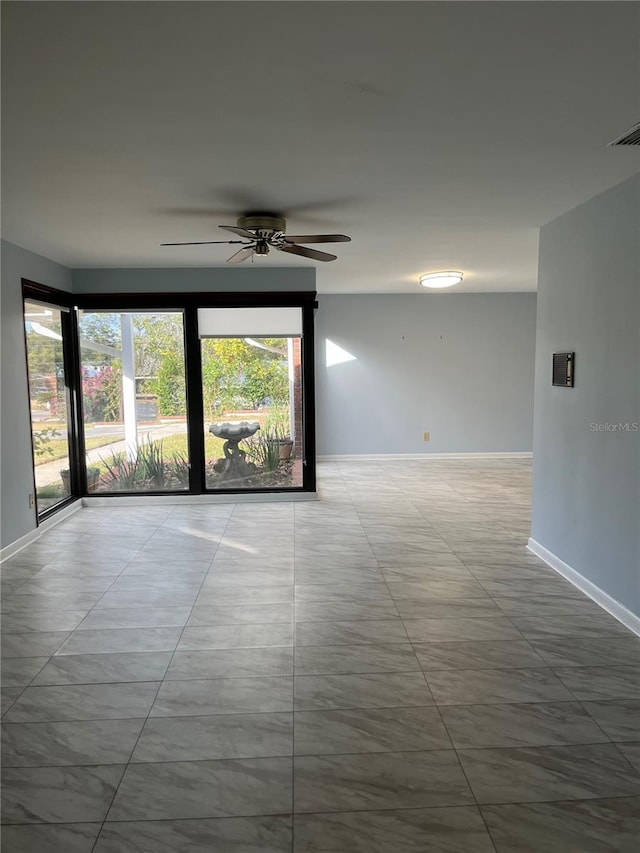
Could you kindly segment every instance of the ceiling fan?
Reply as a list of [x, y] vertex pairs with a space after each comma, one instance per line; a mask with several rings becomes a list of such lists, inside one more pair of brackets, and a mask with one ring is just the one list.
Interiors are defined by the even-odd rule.
[[336, 259], [336, 255], [297, 244], [316, 243], [349, 242], [352, 238], [339, 234], [305, 235], [290, 236], [286, 234], [286, 218], [277, 215], [265, 213], [249, 213], [238, 218], [236, 226], [217, 226], [243, 238], [245, 240], [206, 241], [179, 243], [164, 243], [160, 246], [175, 246], [225, 244], [239, 244], [243, 246], [227, 259], [227, 263], [241, 263], [254, 255], [265, 256], [273, 249], [319, 261], [332, 261]]

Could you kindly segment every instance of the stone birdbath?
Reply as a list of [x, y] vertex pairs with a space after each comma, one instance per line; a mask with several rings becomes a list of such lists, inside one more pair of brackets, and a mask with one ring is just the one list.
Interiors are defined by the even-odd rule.
[[233, 422], [225, 421], [211, 424], [208, 431], [217, 437], [226, 440], [223, 447], [224, 457], [222, 466], [219, 472], [221, 479], [236, 479], [248, 477], [257, 472], [254, 464], [246, 461], [246, 452], [239, 447], [239, 442], [255, 434], [261, 428], [258, 421], [245, 421]]

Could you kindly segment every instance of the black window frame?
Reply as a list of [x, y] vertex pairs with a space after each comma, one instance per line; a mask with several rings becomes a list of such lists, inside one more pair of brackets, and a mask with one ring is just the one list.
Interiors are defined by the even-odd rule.
[[[68, 327], [63, 331], [64, 360], [68, 391], [71, 485], [71, 495], [40, 516], [39, 521], [80, 498], [88, 496], [86, 472], [78, 317], [79, 311], [114, 312], [175, 311], [183, 314], [183, 321], [187, 406], [187, 427], [190, 469], [189, 488], [181, 491], [99, 492], [99, 498], [161, 496], [171, 497], [209, 495], [282, 494], [312, 493], [316, 491], [316, 475], [314, 315], [317, 306], [316, 291], [240, 292], [209, 292], [109, 293], [95, 294], [60, 291], [23, 278], [23, 300], [35, 299], [68, 309], [62, 316]], [[301, 486], [242, 489], [211, 489], [206, 487], [204, 431], [199, 427], [203, 422], [201, 344], [198, 332], [197, 308], [234, 308], [238, 307], [300, 307], [302, 311], [302, 344], [301, 348], [302, 376], [303, 457]]]
[[[82, 428], [81, 400], [78, 393], [79, 384], [79, 353], [77, 327], [71, 294], [22, 278], [22, 294], [24, 345], [27, 379], [29, 375], [28, 350], [26, 330], [24, 323], [25, 303], [32, 301], [43, 303], [61, 311], [61, 325], [68, 435], [70, 483], [70, 494], [43, 511], [39, 511], [35, 475], [35, 450], [33, 442], [33, 426], [30, 407], [31, 443], [33, 478], [33, 491], [36, 514], [36, 522], [38, 526], [48, 518], [77, 501], [86, 491], [86, 467], [80, 460], [84, 460], [84, 432]], [[30, 396], [29, 383], [26, 391]]]

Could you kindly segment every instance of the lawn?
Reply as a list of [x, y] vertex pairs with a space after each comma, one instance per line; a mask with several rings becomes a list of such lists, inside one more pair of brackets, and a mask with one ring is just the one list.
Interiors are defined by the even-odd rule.
[[[36, 457], [35, 462], [36, 466], [62, 459], [68, 458], [68, 443], [66, 439], [51, 439], [47, 444], [48, 448], [52, 451]], [[104, 437], [89, 438], [85, 439], [85, 448], [89, 450], [104, 446], [114, 442], [114, 437], [102, 436]]]
[[[175, 454], [186, 458], [188, 455], [186, 434], [171, 435], [162, 439], [163, 456], [167, 459], [173, 459]], [[36, 458], [36, 466], [66, 458], [68, 454], [68, 444], [66, 439], [53, 438], [47, 444], [51, 452]], [[223, 447], [224, 441], [208, 433], [205, 439], [205, 450], [207, 462], [223, 456]], [[85, 447], [87, 451], [106, 446], [123, 440], [115, 436], [92, 437], [85, 438]], [[93, 465], [101, 468], [102, 472], [106, 472], [106, 467], [101, 462], [94, 462]], [[107, 449], [102, 457], [108, 459], [111, 454]]]

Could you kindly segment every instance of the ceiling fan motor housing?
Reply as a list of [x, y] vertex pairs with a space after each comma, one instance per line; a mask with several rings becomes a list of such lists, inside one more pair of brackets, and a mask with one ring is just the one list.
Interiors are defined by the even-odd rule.
[[256, 233], [256, 236], [264, 239], [268, 239], [275, 236], [283, 234], [286, 230], [286, 219], [277, 215], [269, 214], [248, 214], [238, 218], [237, 222], [237, 226]]

